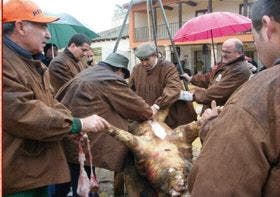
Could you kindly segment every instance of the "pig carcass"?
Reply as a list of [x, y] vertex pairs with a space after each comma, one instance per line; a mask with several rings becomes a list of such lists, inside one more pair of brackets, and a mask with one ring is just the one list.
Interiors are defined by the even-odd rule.
[[126, 145], [134, 154], [135, 160], [135, 165], [140, 175], [144, 176], [156, 190], [169, 196], [184, 196], [187, 192], [187, 178], [192, 166], [192, 155], [191, 144], [198, 135], [198, 132], [200, 128], [198, 122], [194, 122], [178, 127], [173, 131], [164, 122], [167, 113], [166, 111], [161, 113], [152, 121], [146, 121], [142, 123], [134, 123], [131, 127], [131, 133], [124, 131], [112, 126], [108, 129], [109, 134]]

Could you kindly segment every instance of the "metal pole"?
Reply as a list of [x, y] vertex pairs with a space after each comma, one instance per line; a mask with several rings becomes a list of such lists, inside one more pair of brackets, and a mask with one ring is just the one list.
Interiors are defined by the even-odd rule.
[[214, 65], [216, 65], [216, 60], [215, 53], [214, 44], [213, 37], [212, 28], [211, 31], [211, 36], [212, 46], [214, 59]]
[[160, 5], [161, 10], [164, 18], [165, 24], [167, 28], [167, 33], [168, 31], [169, 38], [171, 42], [173, 50], [174, 51], [176, 60], [177, 60], [180, 72], [180, 74], [184, 74], [184, 71], [182, 67], [181, 63], [179, 59], [179, 56], [177, 51], [173, 40], [171, 36], [169, 24], [168, 20], [163, 7], [162, 0], [158, 0], [158, 1]]
[[151, 15], [152, 17], [151, 16], [152, 20], [152, 27], [153, 37], [156, 48], [156, 54], [158, 54], [157, 38], [157, 35], [155, 21], [155, 16], [152, 3], [152, 0], [148, 0], [149, 2], [149, 7], [152, 13]]
[[[244, 8], [243, 12], [244, 10], [243, 15], [247, 17], [248, 15], [248, 0], [243, 0], [243, 10]], [[242, 12], [241, 13], [242, 15]]]
[[118, 38], [115, 44], [113, 51], [115, 53], [117, 50], [120, 40], [122, 36], [123, 31], [125, 27], [128, 16], [133, 4], [133, 0], [131, 0], [129, 6], [124, 20], [120, 31], [119, 34]]
[[150, 19], [149, 4], [149, 0], [147, 0], [146, 5], [147, 16], [148, 30], [149, 41], [151, 41], [151, 30], [150, 25], [151, 27], [150, 23]]

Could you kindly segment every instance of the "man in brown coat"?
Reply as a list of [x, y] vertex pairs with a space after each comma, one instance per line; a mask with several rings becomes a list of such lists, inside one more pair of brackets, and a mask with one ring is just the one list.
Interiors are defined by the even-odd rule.
[[68, 109], [54, 99], [51, 91], [48, 71], [46, 66], [42, 64], [40, 60], [36, 60], [36, 55], [41, 53], [48, 39], [50, 39], [50, 34], [47, 28], [47, 23], [58, 20], [58, 18], [44, 15], [39, 7], [29, 0], [7, 0], [3, 6], [3, 75], [3, 165], [3, 178], [4, 194], [8, 196], [47, 196], [47, 185], [58, 183], [68, 182], [70, 178], [68, 167], [61, 143], [62, 138], [69, 134], [73, 133], [95, 131], [103, 130], [108, 123], [102, 118], [94, 115], [80, 119], [73, 117]]
[[[143, 98], [150, 106], [151, 104], [155, 115], [158, 110], [169, 108], [169, 114], [166, 120], [166, 122], [172, 129], [180, 125], [189, 123], [196, 119], [196, 114], [191, 102], [179, 101], [178, 100], [182, 87], [177, 70], [174, 64], [158, 57], [156, 53], [156, 48], [154, 44], [144, 43], [136, 48], [135, 54], [140, 60], [142, 62], [134, 66], [129, 82], [130, 88]], [[128, 164], [125, 173], [125, 178], [128, 195], [133, 196], [157, 196], [155, 191], [149, 183], [148, 183], [137, 174], [132, 163], [128, 159]]]
[[280, 98], [280, 11], [280, 4], [279, 0], [257, 0], [252, 8], [252, 12], [253, 34], [257, 51], [260, 59], [267, 69], [259, 73], [247, 82], [235, 93], [230, 98], [217, 118], [210, 121], [204, 126], [210, 128], [206, 133], [205, 142], [199, 157], [195, 163], [189, 177], [189, 188], [192, 197], [217, 196], [245, 196], [252, 197], [263, 196], [276, 197], [280, 196]]
[[[70, 109], [74, 116], [79, 117], [84, 117], [90, 114], [95, 113], [99, 115], [115, 126], [124, 130], [128, 131], [128, 120], [143, 121], [152, 118], [153, 113], [151, 107], [140, 97], [136, 95], [133, 91], [129, 89], [125, 79], [129, 77], [130, 73], [127, 68], [129, 60], [124, 56], [117, 53], [112, 53], [103, 61], [98, 63], [98, 64], [83, 71], [61, 88], [57, 95], [57, 99]], [[105, 133], [100, 133], [91, 135], [90, 135], [93, 158], [93, 165], [97, 167], [104, 168], [113, 171], [119, 172], [123, 170], [124, 164], [128, 150], [126, 146], [116, 140], [112, 137]], [[73, 176], [75, 169], [79, 172], [77, 144], [74, 141], [70, 136], [64, 139], [64, 143], [65, 153]], [[72, 176], [72, 183], [78, 180], [78, 177]], [[73, 184], [73, 192], [76, 192], [77, 185]], [[87, 160], [85, 164], [89, 164]], [[119, 194], [115, 194], [117, 197]]]
[[248, 80], [251, 74], [250, 70], [248, 68], [243, 52], [243, 44], [238, 38], [232, 38], [225, 41], [222, 46], [222, 60], [220, 64], [210, 72], [203, 74], [198, 74], [191, 77], [186, 74], [183, 75], [187, 80], [196, 86], [200, 86], [195, 88], [193, 94], [184, 91], [186, 100], [195, 101], [200, 104], [203, 104], [204, 106], [203, 110], [210, 107], [211, 100], [215, 100], [220, 107], [225, 104], [227, 100], [235, 90]]
[[166, 120], [166, 122], [171, 128], [175, 128], [180, 125], [189, 123], [196, 119], [196, 114], [193, 107], [192, 103], [178, 100], [182, 86], [175, 65], [170, 62], [157, 57], [155, 44], [148, 43], [144, 43], [136, 48], [135, 54], [140, 60], [142, 62], [134, 66], [131, 76], [129, 80], [129, 87], [145, 100], [150, 106], [151, 104], [155, 114], [159, 109], [171, 108], [169, 114]]
[[61, 87], [67, 82], [71, 79], [73, 78], [80, 72], [88, 67], [86, 63], [81, 62], [82, 58], [86, 57], [88, 53], [91, 49], [90, 48], [91, 41], [90, 40], [86, 35], [82, 34], [76, 34], [69, 40], [67, 48], [61, 53], [52, 60], [49, 66], [50, 75], [51, 83], [54, 89], [54, 94], [56, 94], [60, 87]]

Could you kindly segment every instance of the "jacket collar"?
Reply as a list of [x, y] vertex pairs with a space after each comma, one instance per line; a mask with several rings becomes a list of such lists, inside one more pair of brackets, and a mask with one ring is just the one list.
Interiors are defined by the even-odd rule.
[[276, 60], [273, 64], [273, 65], [277, 65], [280, 64], [280, 57], [277, 59]]
[[108, 64], [105, 62], [102, 61], [97, 64], [97, 65], [105, 68], [113, 72], [112, 67]]
[[13, 51], [21, 56], [22, 56], [27, 59], [31, 59], [29, 60], [33, 59], [32, 54], [33, 53], [31, 53], [17, 44], [13, 41], [7, 36], [5, 34], [4, 39], [4, 41], [3, 39], [5, 45]]
[[13, 41], [7, 36], [5, 34], [3, 41], [6, 46], [16, 53], [25, 58], [31, 60], [41, 60], [42, 58], [42, 53], [37, 53], [39, 54], [32, 55], [32, 53], [27, 50], [23, 48], [19, 45]]
[[71, 51], [67, 48], [65, 48], [64, 51], [65, 54], [71, 58], [72, 58], [77, 64], [80, 60], [76, 58], [75, 57]]
[[245, 56], [243, 55], [241, 55], [241, 56], [234, 60], [223, 65], [224, 66], [230, 65], [235, 63], [239, 61], [244, 61], [245, 60]]

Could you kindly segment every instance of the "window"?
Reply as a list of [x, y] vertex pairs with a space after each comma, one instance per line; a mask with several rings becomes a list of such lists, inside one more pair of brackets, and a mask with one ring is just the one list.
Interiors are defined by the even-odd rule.
[[206, 9], [202, 9], [204, 10], [198, 10], [195, 12], [195, 16], [198, 16], [203, 15], [208, 13], [208, 10]]
[[[247, 17], [251, 18], [251, 12], [253, 4], [253, 2], [251, 2], [247, 4]], [[244, 15], [244, 4], [240, 4], [239, 7], [239, 13], [240, 15]]]

